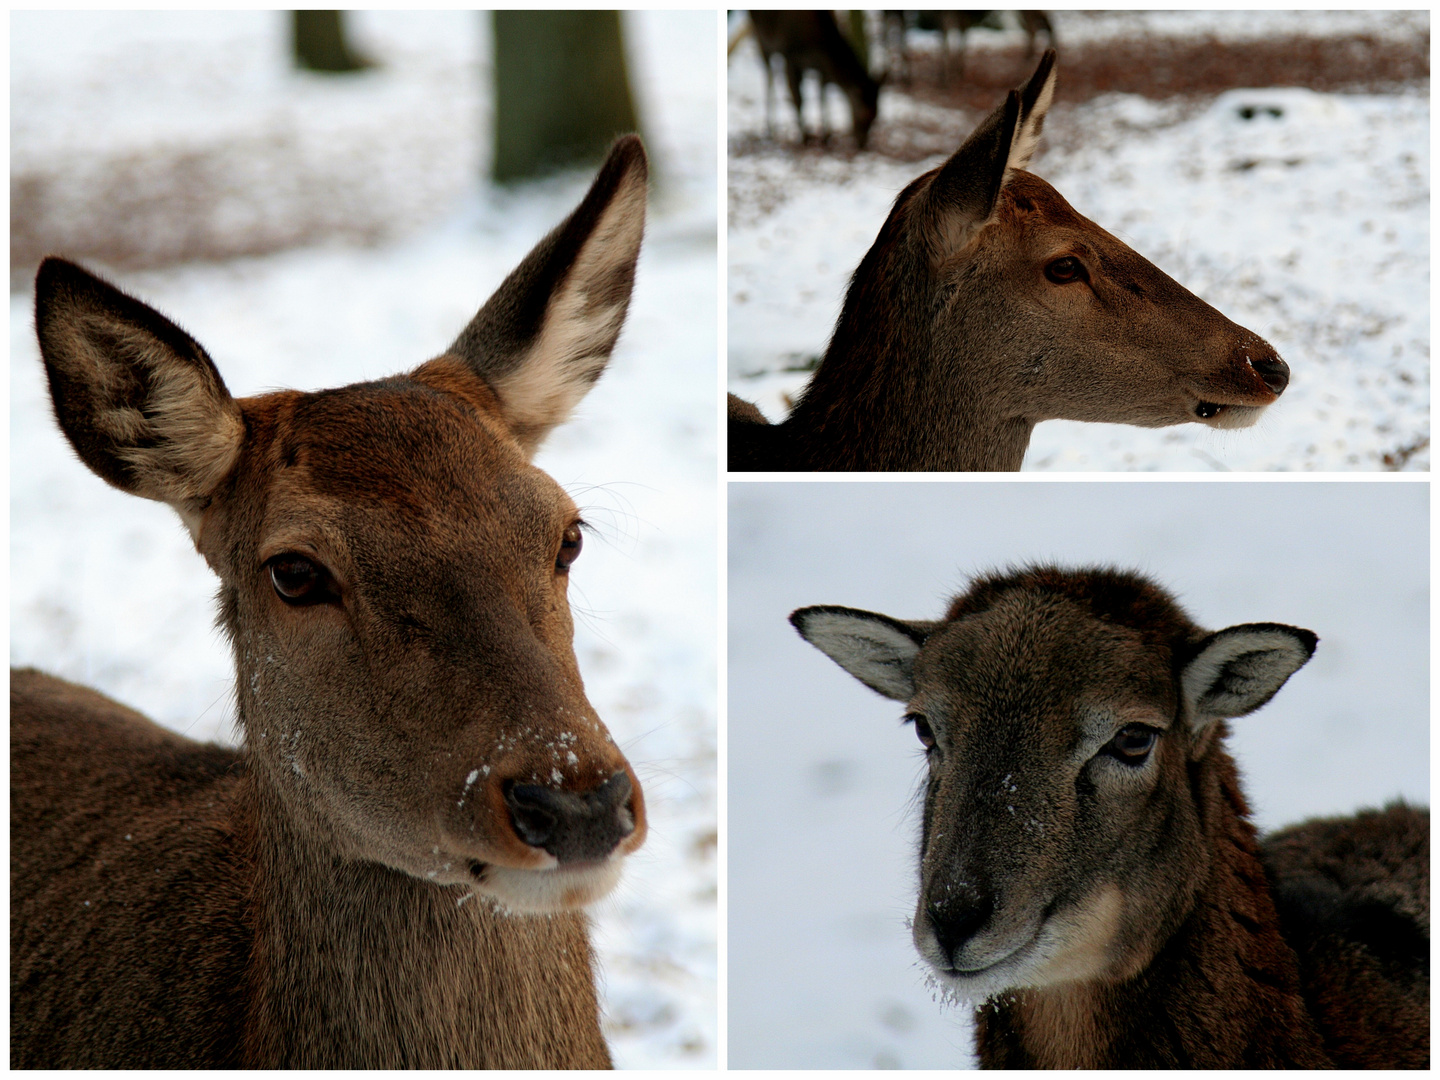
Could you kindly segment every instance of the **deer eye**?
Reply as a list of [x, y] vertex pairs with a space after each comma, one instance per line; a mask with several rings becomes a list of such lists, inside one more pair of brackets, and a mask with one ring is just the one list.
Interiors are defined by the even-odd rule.
[[1121, 729], [1106, 746], [1105, 750], [1118, 760], [1131, 765], [1142, 765], [1150, 754], [1160, 733], [1155, 729], [1144, 725], [1132, 724]]
[[905, 720], [914, 724], [917, 737], [927, 752], [931, 751], [936, 746], [936, 738], [927, 720], [922, 714], [912, 713], [906, 715]]
[[559, 550], [556, 560], [556, 572], [566, 573], [580, 553], [583, 542], [581, 524], [577, 522], [570, 525], [563, 533]]
[[1064, 284], [1084, 279], [1085, 275], [1083, 264], [1073, 256], [1065, 256], [1051, 261], [1045, 268], [1044, 272], [1047, 279], [1053, 283]]
[[268, 565], [271, 581], [277, 595], [286, 603], [293, 606], [301, 606], [338, 600], [338, 592], [328, 571], [308, 557], [293, 552], [280, 554], [269, 560]]

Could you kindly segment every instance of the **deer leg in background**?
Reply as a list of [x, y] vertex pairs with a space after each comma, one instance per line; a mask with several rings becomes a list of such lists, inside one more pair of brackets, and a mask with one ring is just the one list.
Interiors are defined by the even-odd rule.
[[774, 139], [772, 112], [773, 106], [773, 88], [774, 74], [771, 59], [771, 54], [761, 49], [761, 59], [764, 70], [765, 100], [765, 131], [767, 139]]
[[800, 136], [800, 145], [805, 145], [807, 138], [805, 123], [803, 115], [803, 79], [804, 69], [788, 55], [784, 59], [787, 81], [795, 110]]

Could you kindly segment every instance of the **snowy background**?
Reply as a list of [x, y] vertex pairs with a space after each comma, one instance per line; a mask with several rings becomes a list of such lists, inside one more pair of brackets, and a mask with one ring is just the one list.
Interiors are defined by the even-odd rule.
[[[504, 191], [477, 182], [488, 151], [489, 24], [474, 12], [356, 14], [358, 43], [383, 66], [352, 80], [329, 81], [288, 71], [285, 18], [279, 12], [12, 14], [12, 199], [31, 198], [64, 251], [112, 250], [123, 264], [157, 265], [178, 249], [222, 254], [311, 240], [308, 248], [110, 276], [178, 321], [207, 347], [237, 397], [280, 387], [315, 389], [389, 375], [441, 352], [513, 265], [580, 200], [590, 171]], [[625, 23], [632, 78], [654, 173], [651, 213], [628, 323], [606, 375], [538, 456], [597, 527], [571, 577], [577, 652], [588, 693], [644, 782], [652, 831], [615, 894], [595, 908], [606, 1031], [620, 1067], [711, 1067], [717, 1063], [716, 848], [716, 79], [717, 20], [713, 12], [627, 14]], [[234, 741], [231, 660], [211, 622], [215, 582], [170, 509], [110, 490], [79, 463], [52, 422], [30, 312], [29, 264], [11, 298], [11, 660], [89, 683], [193, 738]], [[220, 208], [207, 214], [183, 200], [188, 193]]]
[[735, 1068], [954, 1068], [973, 1063], [968, 1011], [934, 1003], [905, 926], [914, 904], [922, 751], [911, 729], [900, 724], [904, 706], [871, 692], [798, 636], [786, 621], [789, 611], [810, 604], [842, 604], [905, 618], [937, 618], [974, 573], [1034, 559], [1138, 568], [1171, 589], [1199, 624], [1216, 629], [1243, 622], [1274, 621], [1310, 628], [1321, 637], [1315, 656], [1260, 713], [1234, 721], [1229, 747], [1238, 760], [1258, 825], [1267, 829], [1315, 815], [1345, 813], [1401, 796], [1429, 805], [1429, 489], [1424, 482], [1049, 482], [731, 483], [729, 487], [728, 684], [728, 1062]]
[[[1228, 317], [1268, 339], [1292, 367], [1292, 385], [1254, 429], [1218, 432], [1193, 424], [1157, 430], [1052, 420], [1036, 427], [1025, 469], [1334, 470], [1429, 469], [1429, 82], [1388, 94], [1320, 93], [1298, 88], [1237, 89], [1206, 98], [1103, 94], [1077, 105], [1062, 101], [1052, 110], [1033, 171], [1051, 182], [1078, 211], [1112, 232]], [[874, 153], [797, 151], [793, 112], [781, 80], [776, 82], [778, 143], [764, 140], [764, 86], [758, 51], [749, 38], [730, 55], [728, 67], [728, 388], [779, 421], [828, 342], [850, 275], [873, 241], [899, 189], [945, 157], [903, 160]], [[1211, 36], [1219, 40], [1256, 40], [1279, 33], [1429, 37], [1427, 13], [1305, 12], [1301, 23], [1285, 13], [1240, 12], [1117, 14], [1057, 12], [1058, 70], [1063, 99], [1067, 44], [1092, 47], [1109, 35]], [[871, 144], [903, 145], [907, 131], [952, 133], [939, 145], [952, 152], [982, 117], [920, 101], [887, 84]], [[1016, 36], [976, 30], [967, 37], [967, 50], [1015, 46]], [[848, 106], [832, 88], [830, 123], [848, 131]], [[809, 129], [818, 121], [811, 87]], [[1017, 85], [1034, 65], [1016, 69]]]

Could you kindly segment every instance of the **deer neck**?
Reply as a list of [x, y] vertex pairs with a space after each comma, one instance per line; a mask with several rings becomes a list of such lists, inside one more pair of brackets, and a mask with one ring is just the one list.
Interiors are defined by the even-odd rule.
[[1019, 471], [1035, 425], [1025, 417], [1010, 415], [979, 380], [968, 379], [968, 372], [937, 371], [928, 342], [898, 338], [892, 341], [840, 341], [838, 336], [785, 425], [787, 440], [795, 450], [798, 468], [867, 471]]
[[[597, 1015], [585, 916], [577, 912], [542, 915], [509, 915], [488, 900], [455, 887], [439, 887], [375, 863], [337, 857], [333, 844], [286, 813], [281, 797], [252, 771], [250, 797], [255, 877], [250, 904], [255, 940], [249, 975], [251, 994], [244, 1047], [250, 1067], [520, 1068], [610, 1067], [596, 1023], [591, 1038], [579, 1018]], [[536, 965], [534, 956], [568, 957], [568, 963]]]
[[1142, 972], [1118, 983], [1084, 982], [1015, 992], [982, 1005], [976, 1014], [979, 1051], [985, 1067], [1080, 1068], [1152, 1067], [1219, 1068], [1326, 1067], [1330, 1064], [1301, 994], [1298, 959], [1283, 938], [1233, 761], [1218, 746], [1196, 767], [1202, 799], [1202, 825], [1214, 862], [1183, 921]]

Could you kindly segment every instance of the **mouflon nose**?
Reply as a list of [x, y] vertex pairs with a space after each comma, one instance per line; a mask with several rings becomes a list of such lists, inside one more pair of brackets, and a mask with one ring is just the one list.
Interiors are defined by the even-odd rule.
[[925, 912], [936, 939], [948, 962], [954, 966], [956, 953], [988, 923], [994, 911], [994, 898], [989, 892], [965, 890], [964, 892], [948, 895], [944, 900], [927, 903]]

